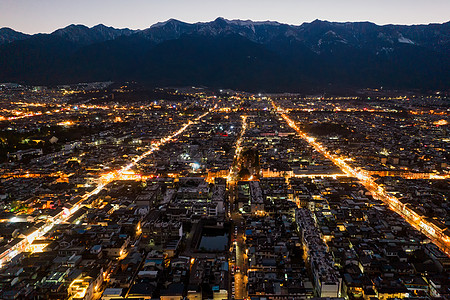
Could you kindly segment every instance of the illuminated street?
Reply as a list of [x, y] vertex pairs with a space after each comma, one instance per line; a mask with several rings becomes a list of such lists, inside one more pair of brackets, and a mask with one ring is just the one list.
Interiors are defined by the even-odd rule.
[[237, 173], [239, 170], [239, 164], [241, 156], [242, 148], [242, 144], [243, 138], [247, 128], [247, 117], [248, 116], [245, 115], [241, 116], [242, 122], [242, 128], [239, 136], [236, 142], [235, 149], [235, 154], [233, 163], [231, 167], [230, 166], [230, 171], [227, 177], [228, 181], [232, 182], [236, 181], [237, 177]]
[[369, 176], [365, 175], [361, 172], [354, 169], [347, 164], [342, 157], [333, 155], [326, 150], [324, 146], [316, 142], [315, 139], [302, 132], [296, 124], [281, 108], [276, 106], [273, 101], [272, 104], [277, 113], [279, 113], [286, 122], [292, 128], [304, 139], [320, 153], [335, 163], [343, 172], [349, 176], [358, 178], [359, 181], [372, 193], [374, 197], [383, 201], [394, 211], [400, 215], [412, 226], [429, 237], [433, 242], [441, 248], [441, 250], [450, 255], [450, 237], [440, 230], [435, 229], [435, 225], [419, 217], [415, 212], [398, 201], [396, 197], [390, 195]]
[[246, 267], [244, 255], [245, 251], [245, 243], [244, 236], [245, 228], [243, 224], [243, 218], [237, 209], [236, 202], [237, 186], [236, 184], [242, 152], [242, 144], [247, 128], [247, 116], [241, 116], [242, 122], [242, 128], [238, 139], [236, 140], [235, 153], [232, 166], [230, 167], [230, 171], [227, 177], [230, 196], [231, 218], [236, 229], [232, 233], [234, 238], [235, 258], [236, 262], [229, 265], [235, 270], [235, 274], [231, 277], [235, 287], [235, 299], [242, 299], [246, 298]]
[[64, 222], [67, 220], [81, 208], [89, 198], [103, 190], [105, 186], [114, 181], [121, 178], [124, 175], [140, 161], [157, 150], [162, 146], [177, 138], [181, 134], [190, 126], [209, 114], [216, 107], [183, 125], [180, 129], [156, 143], [152, 145], [151, 149], [136, 157], [131, 162], [120, 169], [102, 176], [98, 185], [90, 192], [85, 194], [75, 203], [71, 209], [67, 211], [63, 211], [52, 220], [30, 234], [20, 242], [1, 254], [0, 259], [0, 268], [8, 261], [23, 251], [27, 251], [29, 245], [33, 243], [33, 241], [51, 231], [54, 225]]

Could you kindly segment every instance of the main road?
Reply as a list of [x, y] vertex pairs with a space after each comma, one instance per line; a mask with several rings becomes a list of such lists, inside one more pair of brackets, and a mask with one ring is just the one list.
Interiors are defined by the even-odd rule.
[[297, 124], [288, 116], [287, 112], [272, 102], [272, 105], [276, 113], [278, 113], [286, 122], [290, 127], [296, 131], [298, 135], [308, 142], [314, 149], [325, 157], [329, 159], [347, 175], [351, 177], [356, 177], [365, 188], [372, 193], [373, 197], [382, 201], [389, 206], [392, 210], [400, 215], [413, 227], [423, 233], [444, 252], [450, 256], [450, 238], [441, 225], [439, 227], [436, 222], [432, 222], [417, 214], [418, 213], [398, 200], [395, 196], [389, 195], [384, 188], [377, 184], [371, 176], [364, 174], [347, 164], [344, 160], [344, 158], [332, 154], [326, 150], [326, 148], [316, 141], [315, 138], [309, 136], [299, 128]]
[[244, 238], [245, 230], [244, 222], [242, 216], [239, 212], [236, 204], [237, 192], [236, 182], [238, 174], [242, 151], [242, 144], [247, 127], [247, 116], [242, 114], [242, 126], [241, 131], [235, 143], [236, 148], [234, 158], [228, 176], [227, 176], [229, 191], [231, 214], [230, 215], [234, 225], [233, 230], [231, 234], [234, 238], [233, 245], [236, 257], [235, 262], [230, 263], [230, 269], [234, 267], [235, 269], [235, 274], [230, 277], [233, 279], [235, 289], [232, 298], [239, 299], [245, 299], [247, 296], [246, 280], [247, 282], [246, 259], [244, 252], [246, 247]]
[[32, 244], [34, 240], [44, 235], [53, 229], [54, 225], [59, 224], [66, 221], [83, 206], [90, 197], [97, 194], [104, 189], [106, 185], [120, 178], [124, 175], [140, 161], [154, 152], [158, 150], [162, 146], [172, 141], [193, 124], [203, 118], [215, 109], [216, 109], [217, 105], [193, 120], [190, 120], [186, 123], [177, 131], [161, 139], [156, 143], [147, 151], [140, 155], [132, 159], [132, 161], [118, 170], [106, 174], [100, 177], [100, 179], [95, 189], [79, 197], [70, 210], [63, 210], [57, 215], [23, 239], [19, 240], [3, 251], [0, 255], [0, 268], [6, 263], [22, 252], [27, 251], [28, 246]]

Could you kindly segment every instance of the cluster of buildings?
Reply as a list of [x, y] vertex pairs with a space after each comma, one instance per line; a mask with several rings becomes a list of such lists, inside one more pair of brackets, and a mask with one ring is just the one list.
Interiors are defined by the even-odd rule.
[[[0, 299], [68, 299], [72, 300], [123, 299], [244, 299], [266, 300], [323, 298], [336, 299], [450, 298], [450, 259], [443, 249], [427, 236], [430, 229], [420, 232], [378, 199], [355, 178], [344, 173], [328, 158], [295, 132], [273, 108], [269, 98], [251, 96], [230, 91], [216, 95], [189, 89], [182, 100], [137, 101], [124, 104], [103, 102], [102, 98], [84, 99], [82, 103], [69, 102], [74, 87], [66, 87], [65, 91], [42, 90], [20, 91], [9, 90], [0, 94], [7, 99], [0, 122], [9, 122], [1, 132], [3, 149], [16, 150], [2, 153], [0, 169]], [[382, 100], [363, 102], [358, 98], [320, 99], [280, 96], [276, 98], [309, 134], [328, 151], [343, 158], [349, 165], [374, 178], [374, 182], [424, 220], [445, 236], [449, 231], [448, 180], [448, 125], [443, 122], [442, 103], [430, 101], [429, 108], [417, 107], [417, 100]], [[100, 83], [83, 87], [82, 95], [94, 95], [105, 86]], [[131, 91], [126, 86], [113, 90], [119, 99]], [[169, 96], [178, 99], [178, 91], [171, 91]], [[102, 92], [109, 101], [115, 101], [107, 92]]]
[[310, 192], [310, 199], [304, 208], [297, 210], [297, 222], [300, 226], [304, 243], [311, 253], [311, 266], [317, 266], [316, 280], [328, 279], [324, 282], [342, 282], [339, 286], [341, 296], [352, 298], [362, 297], [367, 298], [376, 297], [380, 299], [415, 297], [413, 298], [448, 297], [449, 287], [448, 275], [450, 264], [450, 259], [424, 236], [390, 210], [382, 203], [371, 198], [355, 180], [345, 177], [337, 179], [328, 178], [304, 179], [303, 187]]
[[248, 296], [254, 299], [302, 299], [309, 298], [314, 295], [313, 286], [310, 280], [303, 257], [303, 250], [292, 213], [286, 211], [286, 213], [279, 213], [269, 214], [265, 216], [249, 216], [245, 221], [245, 232], [246, 254], [248, 262], [247, 276], [248, 276], [247, 290]]

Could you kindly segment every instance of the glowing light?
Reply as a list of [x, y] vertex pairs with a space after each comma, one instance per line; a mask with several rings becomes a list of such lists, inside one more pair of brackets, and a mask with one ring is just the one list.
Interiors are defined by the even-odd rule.
[[57, 125], [62, 126], [67, 126], [65, 127], [71, 126], [75, 124], [73, 121], [67, 120], [69, 121], [65, 121], [57, 123]]
[[201, 165], [199, 163], [195, 162], [191, 164], [193, 170], [195, 171], [199, 169], [200, 169]]
[[443, 119], [438, 121], [437, 121], [432, 124], [439, 126], [443, 126], [448, 125], [448, 121]]

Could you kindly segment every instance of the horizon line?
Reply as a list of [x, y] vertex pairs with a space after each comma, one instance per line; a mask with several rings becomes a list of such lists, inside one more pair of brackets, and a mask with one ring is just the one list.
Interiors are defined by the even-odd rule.
[[191, 22], [180, 20], [181, 19], [170, 18], [164, 21], [159, 21], [148, 26], [144, 28], [117, 27], [111, 25], [107, 25], [103, 23], [98, 23], [94, 25], [88, 25], [81, 23], [71, 23], [62, 27], [59, 27], [50, 31], [42, 31], [31, 33], [26, 32], [17, 30], [9, 26], [1, 26], [0, 29], [10, 29], [17, 32], [24, 34], [30, 35], [41, 34], [51, 34], [59, 30], [73, 25], [76, 26], [85, 26], [91, 28], [101, 25], [107, 27], [111, 27], [115, 29], [127, 29], [136, 31], [140, 31], [148, 29], [155, 25], [173, 20], [188, 24], [203, 24], [212, 22], [218, 19], [223, 19], [229, 21], [250, 21], [256, 23], [268, 22], [277, 23], [281, 25], [296, 26], [300, 26], [317, 21], [333, 23], [339, 23], [343, 24], [348, 23], [369, 23], [373, 24], [377, 26], [424, 26], [437, 24], [438, 25], [449, 23], [450, 19], [444, 22], [417, 23], [406, 24], [404, 23], [389, 23], [381, 24], [366, 20], [352, 21], [334, 21], [317, 19], [317, 18], [311, 21], [305, 21], [299, 24], [284, 23], [274, 20], [262, 20], [240, 19], [228, 19], [224, 17], [219, 16], [214, 19], [209, 21], [203, 21]]

